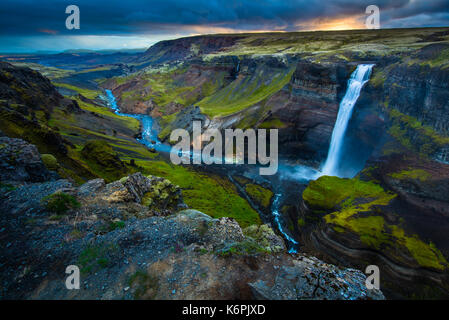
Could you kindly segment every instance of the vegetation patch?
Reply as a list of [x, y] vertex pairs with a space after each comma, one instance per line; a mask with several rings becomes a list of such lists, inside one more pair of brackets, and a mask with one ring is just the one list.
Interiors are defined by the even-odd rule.
[[117, 229], [121, 229], [125, 227], [125, 222], [123, 221], [109, 221], [100, 227], [100, 232], [103, 233], [107, 233], [113, 231]]
[[271, 190], [255, 184], [249, 184], [245, 185], [245, 190], [247, 194], [251, 197], [251, 199], [261, 205], [262, 207], [267, 208], [270, 206], [271, 200], [274, 194]]
[[216, 251], [216, 254], [223, 257], [235, 255], [251, 255], [271, 253], [271, 250], [264, 247], [259, 244], [254, 239], [248, 238], [240, 242], [235, 242], [228, 245], [223, 248]]
[[263, 224], [264, 225], [256, 225], [250, 226], [244, 229], [243, 230], [244, 235], [253, 239], [257, 242], [257, 244], [264, 248], [265, 252], [278, 252], [283, 248], [279, 246], [272, 246], [270, 239], [272, 239], [276, 236], [273, 230], [267, 225]]
[[323, 176], [318, 179], [310, 182], [308, 186], [303, 193], [303, 198], [307, 205], [313, 209], [320, 209], [329, 210], [334, 208], [338, 205], [349, 206], [356, 198], [369, 198], [376, 199], [375, 204], [382, 204], [386, 205], [395, 196], [384, 191], [382, 187], [372, 182], [363, 181], [356, 178], [352, 179], [345, 179], [329, 176]]
[[[213, 95], [207, 97], [198, 103], [203, 113], [211, 117], [224, 116], [232, 114], [245, 109], [267, 98], [283, 88], [290, 80], [294, 72], [295, 68], [284, 70], [271, 71], [266, 75], [262, 65], [261, 70], [256, 70], [253, 76], [243, 78], [239, 78]], [[269, 82], [267, 85], [267, 79]]]
[[181, 187], [184, 202], [190, 207], [205, 213], [213, 218], [228, 217], [234, 218], [242, 228], [255, 224], [260, 224], [261, 220], [257, 212], [250, 206], [246, 200], [239, 196], [237, 189], [232, 183], [225, 179], [218, 176], [205, 174], [182, 166], [178, 166], [161, 161], [136, 161], [136, 164], [141, 168], [143, 173], [161, 177], [168, 179], [173, 183]]
[[413, 169], [409, 170], [403, 170], [399, 172], [393, 173], [391, 173], [388, 175], [395, 179], [402, 180], [408, 179], [419, 180], [423, 182], [427, 180], [431, 177], [430, 173], [424, 170], [420, 169]]
[[46, 209], [50, 211], [59, 215], [66, 213], [68, 210], [72, 210], [80, 208], [80, 203], [76, 199], [76, 198], [70, 195], [60, 192], [48, 196], [42, 199]]
[[123, 162], [119, 159], [118, 155], [106, 141], [102, 140], [92, 140], [87, 142], [81, 151], [81, 154], [87, 162], [91, 168], [101, 176], [105, 178], [106, 181], [110, 182], [116, 180], [120, 178], [127, 173], [127, 169]]
[[129, 286], [134, 288], [134, 299], [153, 299], [156, 297], [159, 287], [159, 279], [155, 276], [149, 274], [145, 271], [139, 270], [130, 276], [129, 281]]
[[284, 124], [280, 119], [275, 118], [275, 119], [266, 120], [258, 126], [258, 128], [263, 129], [278, 129], [285, 128], [286, 126], [285, 122]]
[[81, 268], [80, 267], [81, 272], [86, 274], [100, 270], [107, 267], [110, 263], [110, 257], [111, 253], [117, 249], [116, 246], [112, 245], [99, 244], [97, 245], [88, 245], [80, 254], [78, 260], [78, 264]]
[[429, 126], [424, 125], [417, 118], [402, 113], [396, 109], [390, 109], [389, 114], [392, 124], [389, 130], [390, 135], [394, 137], [402, 146], [411, 151], [418, 152], [422, 157], [427, 157], [431, 156], [441, 148], [445, 146], [449, 145], [449, 137], [442, 136]]
[[68, 89], [72, 91], [79, 92], [77, 93], [81, 94], [89, 99], [94, 99], [102, 92], [99, 90], [93, 90], [79, 87], [65, 83], [54, 82], [54, 84], [55, 86], [64, 88]]
[[166, 179], [161, 179], [157, 177], [149, 176], [148, 177], [152, 182], [151, 186], [150, 191], [145, 194], [142, 200], [142, 204], [151, 208], [152, 209], [161, 210], [170, 209], [174, 210], [176, 209], [181, 197], [181, 190], [179, 186], [172, 184], [170, 180]]
[[[387, 251], [394, 255], [398, 247], [405, 247], [420, 266], [442, 270], [448, 267], [447, 261], [433, 243], [427, 244], [416, 235], [407, 235], [400, 226], [387, 224], [382, 214], [382, 208], [389, 204], [396, 195], [385, 191], [378, 185], [372, 182], [366, 182], [355, 179], [345, 179], [324, 176], [315, 181], [311, 182], [304, 192], [303, 197], [307, 204], [315, 208], [321, 207], [328, 211], [332, 209], [335, 211], [324, 216], [325, 222], [333, 226], [334, 230], [339, 233], [352, 232], [358, 235], [362, 243], [373, 249]], [[422, 178], [423, 173], [411, 170], [400, 174], [400, 178], [407, 177]]]
[[46, 166], [48, 170], [57, 171], [59, 167], [59, 165], [56, 158], [51, 154], [42, 154], [41, 157], [44, 164]]
[[410, 253], [421, 266], [443, 270], [448, 267], [448, 263], [442, 254], [436, 247], [433, 243], [428, 244], [424, 242], [416, 235], [406, 236], [404, 230], [395, 225], [391, 226], [393, 235], [397, 238], [399, 243], [403, 245], [408, 249]]

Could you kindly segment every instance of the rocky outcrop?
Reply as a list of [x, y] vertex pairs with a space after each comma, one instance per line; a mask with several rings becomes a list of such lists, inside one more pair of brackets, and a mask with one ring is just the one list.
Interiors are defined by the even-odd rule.
[[182, 38], [174, 40], [161, 41], [151, 47], [137, 59], [137, 61], [155, 64], [170, 63], [205, 54], [213, 53], [234, 45], [238, 39], [243, 38], [238, 35], [219, 35], [217, 36], [211, 35], [202, 36]]
[[210, 120], [203, 114], [198, 106], [188, 106], [190, 107], [183, 108], [176, 116], [174, 120], [164, 126], [164, 130], [159, 134], [159, 138], [164, 141], [168, 141], [171, 132], [175, 129], [182, 129], [187, 130], [192, 135], [193, 129], [193, 122], [198, 120], [201, 124], [201, 128], [209, 126]]
[[40, 182], [48, 180], [53, 176], [47, 169], [43, 163], [40, 155], [35, 145], [30, 144], [23, 140], [5, 137], [0, 137], [0, 180], [4, 183], [9, 181], [22, 182]]
[[[181, 190], [163, 178], [137, 173], [107, 184], [103, 179], [94, 179], [78, 187], [66, 180], [61, 180], [27, 184], [0, 192], [2, 206], [0, 247], [0, 280], [2, 284], [0, 295], [2, 299], [234, 299], [273, 298], [289, 299], [336, 298], [374, 299], [383, 297], [380, 291], [367, 292], [364, 286], [365, 276], [359, 272], [337, 268], [303, 256], [292, 256], [286, 253], [282, 240], [267, 226], [255, 226], [242, 230], [236, 221], [225, 217], [217, 219], [195, 210], [179, 210], [186, 207], [182, 201]], [[282, 292], [289, 292], [292, 288], [287, 279], [289, 273], [298, 275], [308, 272], [304, 279], [317, 279], [315, 284], [303, 282], [296, 286], [303, 291], [296, 295], [269, 296], [263, 288], [273, 285]], [[81, 290], [68, 290], [65, 286], [65, 267], [75, 265], [81, 269]], [[319, 289], [325, 286], [333, 289]]]
[[[371, 264], [378, 265], [382, 273], [381, 285], [389, 297], [410, 297], [417, 292], [422, 292], [427, 285], [434, 288], [427, 292], [428, 297], [443, 297], [448, 295], [448, 291], [447, 230], [445, 207], [448, 203], [431, 206], [439, 202], [430, 199], [418, 201], [415, 187], [422, 183], [422, 191], [432, 186], [431, 174], [421, 169], [410, 170], [410, 162], [404, 164], [407, 169], [388, 174], [384, 167], [386, 163], [379, 163], [363, 172], [363, 179], [344, 179], [324, 176], [310, 183], [304, 192], [301, 207], [301, 218], [303, 223], [300, 229], [304, 246], [311, 252], [320, 252], [320, 256], [331, 262], [336, 262], [362, 269]], [[379, 185], [380, 171], [389, 176], [382, 185], [386, 187], [388, 183], [392, 183], [392, 187], [398, 194], [388, 191]], [[397, 184], [392, 180], [404, 180]], [[398, 160], [397, 165], [401, 166]]]
[[26, 67], [17, 67], [5, 62], [0, 62], [0, 100], [4, 100], [10, 103], [23, 105], [22, 111], [26, 116], [32, 110], [41, 110], [45, 112], [48, 118], [54, 107], [63, 106], [71, 110], [80, 110], [76, 103], [69, 99], [65, 99], [56, 89], [51, 83], [49, 79], [43, 76], [38, 72]]
[[[427, 125], [433, 128], [438, 134], [449, 136], [449, 71], [436, 67], [432, 68], [427, 65], [414, 64], [410, 66], [404, 65], [393, 66], [390, 71], [384, 75], [385, 79], [383, 86], [384, 96], [388, 97], [388, 104], [390, 108], [396, 109], [419, 120], [423, 125]], [[437, 55], [443, 50], [449, 50], [449, 45], [442, 45], [435, 47], [437, 45], [431, 45], [421, 49], [416, 54], [421, 56], [424, 55], [433, 48]]]
[[[100, 204], [105, 206], [112, 207], [126, 211], [125, 215], [137, 213], [141, 216], [146, 215], [169, 215], [179, 210], [187, 207], [183, 201], [181, 189], [177, 186], [172, 184], [169, 180], [163, 178], [152, 176], [146, 177], [139, 172], [131, 175], [126, 176], [119, 180], [106, 184], [103, 179], [97, 179], [91, 180], [82, 185], [75, 193], [81, 202], [89, 206], [88, 211], [92, 206], [96, 207]], [[134, 208], [129, 211], [129, 207]]]
[[263, 300], [349, 300], [377, 300], [384, 299], [383, 294], [378, 290], [367, 290], [365, 283], [366, 276], [358, 270], [352, 269], [342, 269], [332, 265], [326, 264], [314, 257], [307, 257], [303, 256], [293, 260], [293, 266], [281, 266], [271, 286], [261, 280], [249, 284], [255, 298]]

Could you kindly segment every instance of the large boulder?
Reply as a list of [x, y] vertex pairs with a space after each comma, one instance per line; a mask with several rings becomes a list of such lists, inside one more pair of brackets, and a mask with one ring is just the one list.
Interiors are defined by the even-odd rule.
[[343, 269], [333, 265], [327, 264], [313, 257], [302, 257], [293, 261], [293, 266], [282, 266], [276, 276], [272, 286], [261, 280], [256, 281], [249, 284], [254, 295], [254, 298], [264, 300], [357, 300], [366, 300], [370, 299], [377, 300], [385, 299], [381, 291], [376, 289], [368, 289], [365, 283], [366, 277], [361, 271], [353, 269]]
[[38, 151], [37, 147], [23, 140], [19, 139], [4, 137], [0, 137], [0, 181], [35, 182], [39, 182], [49, 180], [52, 176], [45, 166]]

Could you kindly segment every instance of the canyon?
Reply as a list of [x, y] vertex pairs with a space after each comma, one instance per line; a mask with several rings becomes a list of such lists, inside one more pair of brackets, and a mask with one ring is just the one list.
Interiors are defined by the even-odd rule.
[[[310, 261], [294, 256], [304, 254], [321, 259], [313, 265], [331, 267], [325, 263], [362, 270], [371, 264], [378, 265], [382, 273], [381, 290], [389, 298], [447, 297], [449, 288], [448, 268], [449, 146], [449, 74], [448, 70], [449, 32], [446, 28], [416, 29], [199, 36], [159, 42], [143, 53], [128, 57], [119, 65], [108, 65], [102, 72], [86, 65], [82, 73], [62, 70], [62, 76], [47, 67], [38, 66], [40, 73], [48, 72], [51, 82], [36, 71], [1, 62], [0, 92], [2, 120], [0, 130], [10, 138], [20, 138], [35, 145], [40, 153], [53, 155], [58, 162], [51, 171], [75, 184], [63, 186], [82, 202], [82, 208], [87, 203], [77, 190], [98, 177], [124, 192], [116, 181], [139, 171], [170, 179], [182, 189], [186, 205], [219, 219], [225, 216], [234, 218], [243, 229], [265, 223], [286, 242], [282, 257], [284, 271], [291, 275], [301, 269], [299, 261]], [[250, 129], [279, 129], [279, 171], [274, 177], [261, 177], [254, 168], [244, 165], [232, 167], [195, 165], [177, 168], [167, 164], [171, 147], [169, 137], [173, 129], [184, 129], [192, 133], [194, 120], [200, 122], [203, 130]], [[373, 66], [356, 96], [339, 140], [338, 159], [326, 175], [320, 174], [330, 154], [333, 161], [332, 138], [345, 95], [350, 89], [350, 77], [363, 65]], [[243, 298], [267, 296], [270, 284], [282, 280], [262, 277], [263, 271], [272, 267], [257, 256], [258, 269], [247, 278]], [[186, 269], [186, 260], [198, 254], [194, 250], [172, 258]], [[151, 271], [164, 275], [163, 263], [152, 263]], [[90, 226], [91, 214], [87, 214], [84, 236], [93, 232]], [[13, 191], [2, 196], [11, 204], [17, 203]], [[207, 255], [200, 260], [212, 270], [211, 256]], [[12, 173], [2, 178], [2, 184], [11, 184]], [[53, 173], [45, 174], [45, 180], [39, 175], [39, 184], [52, 177]], [[132, 220], [125, 228], [137, 228], [138, 222]], [[139, 207], [146, 219], [154, 215]], [[60, 222], [59, 228], [67, 227], [69, 219]], [[224, 249], [213, 244], [209, 250], [218, 251]], [[245, 260], [241, 266], [238, 255], [234, 263], [244, 269]], [[34, 181], [22, 172], [23, 181]], [[123, 236], [120, 230], [107, 236]], [[93, 138], [107, 143], [88, 143]], [[120, 221], [124, 220], [130, 213], [121, 213]], [[113, 197], [102, 190], [102, 197]], [[120, 212], [131, 211], [120, 205]], [[235, 297], [231, 288], [227, 297]]]

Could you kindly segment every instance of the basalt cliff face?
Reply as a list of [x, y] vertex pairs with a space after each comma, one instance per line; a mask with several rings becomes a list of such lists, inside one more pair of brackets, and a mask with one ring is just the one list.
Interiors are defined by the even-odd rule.
[[[414, 118], [424, 126], [429, 126], [438, 134], [447, 135], [447, 72], [444, 66], [444, 57], [449, 45], [443, 40], [432, 43], [428, 35], [415, 42], [417, 49], [396, 49], [395, 54], [385, 53], [396, 48], [381, 47], [383, 51], [368, 47], [365, 52], [350, 48], [329, 50], [323, 56], [315, 54], [309, 49], [294, 51], [286, 44], [288, 40], [271, 35], [265, 39], [240, 36], [214, 36], [186, 38], [162, 42], [152, 47], [138, 59], [147, 67], [125, 78], [111, 79], [103, 84], [117, 96], [124, 112], [150, 114], [159, 118], [162, 130], [160, 137], [164, 141], [172, 128], [173, 119], [182, 120], [183, 114], [178, 113], [184, 108], [192, 105], [199, 106], [203, 114], [208, 118], [207, 125], [216, 128], [279, 128], [279, 140], [286, 148], [279, 148], [282, 156], [290, 160], [299, 160], [318, 167], [326, 156], [340, 101], [345, 93], [348, 79], [358, 63], [375, 63], [371, 81], [362, 92], [349, 127], [347, 138], [352, 149], [347, 150], [346, 154], [355, 153], [355, 159], [344, 159], [355, 164], [364, 162], [386, 138], [382, 135], [397, 123], [400, 117], [397, 112]], [[427, 151], [443, 161], [447, 156], [447, 146], [423, 141], [409, 133], [415, 145], [426, 144]], [[274, 44], [284, 49], [274, 53], [266, 53]], [[307, 39], [290, 37], [291, 45]]]

